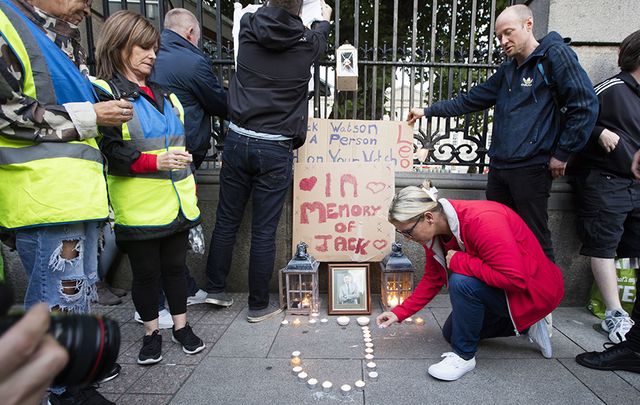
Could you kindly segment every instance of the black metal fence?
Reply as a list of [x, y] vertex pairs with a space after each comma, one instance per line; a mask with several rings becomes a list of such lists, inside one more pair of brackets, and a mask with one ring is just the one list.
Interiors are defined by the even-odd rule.
[[[327, 56], [314, 69], [314, 77], [310, 92], [310, 112], [316, 117], [340, 119], [380, 119], [403, 120], [411, 107], [428, 105], [436, 101], [449, 99], [483, 81], [494, 72], [502, 57], [494, 37], [495, 14], [514, 0], [325, 0], [334, 9], [333, 24]], [[440, 118], [424, 119], [414, 126], [415, 170], [483, 171], [488, 163], [487, 152], [490, 141], [492, 110], [449, 119]], [[211, 56], [214, 69], [223, 84], [227, 84], [234, 73], [234, 54], [231, 33], [234, 6], [230, 0], [103, 0], [102, 9], [97, 11], [103, 18], [120, 9], [130, 9], [140, 12], [161, 28], [165, 13], [176, 6], [192, 10], [203, 27], [203, 49]], [[341, 92], [335, 91], [335, 50], [346, 41], [358, 49], [359, 91]], [[221, 124], [217, 123], [214, 136], [218, 149], [222, 147]], [[88, 21], [89, 55], [93, 50], [93, 27]], [[261, 1], [239, 0], [243, 7]], [[209, 160], [215, 160], [215, 147]], [[98, 5], [94, 0], [94, 12]]]

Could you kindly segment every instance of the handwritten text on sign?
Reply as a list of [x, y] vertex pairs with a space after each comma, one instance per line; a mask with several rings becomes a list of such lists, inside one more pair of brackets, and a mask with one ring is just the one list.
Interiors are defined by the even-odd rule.
[[305, 145], [298, 149], [294, 158], [297, 163], [341, 163], [352, 162], [375, 163], [388, 163], [397, 171], [408, 171], [412, 169], [413, 153], [413, 132], [411, 127], [404, 122], [355, 120], [331, 120], [315, 118], [310, 118], [308, 124], [307, 139]]
[[337, 163], [325, 164], [296, 164], [294, 170], [294, 207], [293, 246], [302, 240], [309, 245], [309, 251], [318, 261], [380, 261], [390, 250], [390, 246], [394, 238], [393, 227], [387, 222], [387, 214], [394, 190], [394, 170], [387, 164]]

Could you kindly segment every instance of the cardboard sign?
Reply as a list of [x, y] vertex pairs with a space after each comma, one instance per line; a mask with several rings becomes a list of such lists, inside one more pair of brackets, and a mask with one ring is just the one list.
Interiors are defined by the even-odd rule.
[[351, 261], [355, 262], [380, 261], [389, 251], [394, 238], [394, 228], [387, 220], [388, 208], [393, 197], [395, 186], [394, 169], [387, 163], [324, 163], [322, 164], [296, 164], [294, 168], [294, 200], [293, 204], [294, 216], [292, 241], [294, 249], [298, 242], [303, 241], [309, 245], [308, 252], [320, 261]]
[[405, 122], [387, 121], [351, 120], [331, 120], [315, 118], [309, 118], [306, 143], [294, 153], [294, 161], [298, 163], [340, 163], [353, 162], [390, 164], [397, 171], [411, 171], [413, 163], [413, 129]]

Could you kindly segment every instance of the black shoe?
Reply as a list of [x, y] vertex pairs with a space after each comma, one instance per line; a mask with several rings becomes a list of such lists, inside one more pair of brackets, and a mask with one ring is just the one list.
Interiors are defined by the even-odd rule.
[[143, 339], [143, 345], [139, 353], [139, 356], [137, 362], [138, 364], [145, 365], [156, 364], [162, 360], [161, 350], [162, 342], [162, 337], [159, 333], [159, 330], [155, 330], [150, 336], [145, 335]]
[[628, 342], [625, 341], [618, 344], [612, 344], [608, 342], [604, 344], [605, 350], [601, 352], [587, 352], [576, 356], [576, 362], [581, 365], [589, 368], [601, 370], [622, 370], [640, 373], [640, 353], [634, 351], [628, 348]]
[[121, 366], [117, 363], [115, 363], [113, 367], [108, 372], [98, 383], [101, 384], [112, 380], [116, 378], [119, 374], [121, 370]]
[[181, 344], [184, 352], [188, 354], [193, 354], [197, 353], [201, 351], [205, 348], [205, 343], [198, 337], [194, 333], [190, 325], [188, 323], [182, 328], [177, 330], [173, 329], [172, 336], [173, 342]]
[[115, 403], [108, 400], [98, 392], [94, 386], [77, 389], [78, 388], [69, 388], [63, 393], [59, 395], [51, 393], [49, 395], [49, 404], [54, 405], [115, 405]]

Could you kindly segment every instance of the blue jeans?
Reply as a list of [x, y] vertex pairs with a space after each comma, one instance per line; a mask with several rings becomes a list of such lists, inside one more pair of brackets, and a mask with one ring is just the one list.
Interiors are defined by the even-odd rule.
[[247, 201], [252, 197], [252, 214], [251, 243], [249, 265], [249, 309], [263, 309], [269, 305], [269, 283], [274, 269], [276, 232], [288, 189], [291, 183], [293, 151], [291, 142], [261, 140], [240, 135], [230, 129], [225, 141], [220, 178], [220, 187], [216, 218], [207, 264], [207, 292], [213, 293], [225, 291], [226, 279], [230, 269], [237, 232], [243, 217]]
[[514, 326], [510, 318], [504, 290], [489, 286], [477, 278], [452, 273], [449, 279], [449, 294], [452, 307], [452, 311], [443, 327], [443, 335], [447, 341], [451, 343], [453, 351], [465, 360], [473, 358], [477, 350], [478, 343], [482, 339], [515, 335]]
[[[102, 221], [92, 221], [72, 224], [36, 227], [18, 230], [16, 234], [16, 247], [28, 277], [28, 284], [25, 296], [24, 303], [26, 309], [40, 302], [47, 302], [50, 308], [56, 307], [65, 311], [79, 313], [89, 313], [91, 298], [96, 298], [95, 283], [98, 279], [97, 268], [97, 256], [99, 229], [102, 225]], [[63, 241], [75, 241], [79, 241], [76, 248], [78, 256], [72, 259], [65, 259], [60, 256]], [[75, 282], [76, 294], [64, 294], [62, 285], [65, 281]]]

